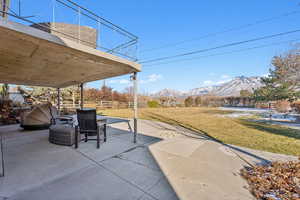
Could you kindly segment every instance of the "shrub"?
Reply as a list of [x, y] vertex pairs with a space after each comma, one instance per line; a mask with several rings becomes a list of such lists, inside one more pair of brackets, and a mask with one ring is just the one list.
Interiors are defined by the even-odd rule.
[[294, 110], [298, 113], [300, 113], [300, 101], [297, 101], [295, 102], [291, 105]]
[[243, 97], [251, 97], [252, 93], [248, 90], [240, 90], [240, 96]]
[[195, 99], [195, 104], [196, 106], [200, 106], [202, 104], [202, 100], [201, 96], [197, 96]]
[[148, 101], [147, 104], [149, 108], [158, 108], [159, 106], [159, 102], [155, 100], [150, 100], [152, 101]]
[[275, 108], [277, 112], [281, 112], [283, 113], [287, 112], [291, 110], [291, 107], [290, 102], [286, 101], [287, 100], [283, 100], [281, 101], [277, 101], [275, 104]]
[[184, 101], [186, 107], [189, 107], [193, 106], [194, 102], [194, 99], [191, 97], [187, 97]]
[[224, 99], [222, 97], [212, 96], [202, 96], [201, 99], [201, 106], [212, 107], [216, 107], [223, 106], [224, 104]]

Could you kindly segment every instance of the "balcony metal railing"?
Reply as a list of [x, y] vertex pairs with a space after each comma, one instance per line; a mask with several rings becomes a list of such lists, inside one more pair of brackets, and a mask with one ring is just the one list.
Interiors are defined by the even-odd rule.
[[[116, 25], [91, 11], [70, 0], [54, 0], [34, 1], [10, 0], [10, 5], [7, 10], [0, 9], [1, 15], [6, 14], [10, 20], [20, 23], [38, 28], [43, 30], [47, 29], [54, 33], [61, 35], [86, 45], [93, 46], [97, 49], [134, 61], [137, 61], [137, 53], [138, 37], [117, 25]], [[96, 41], [92, 43], [92, 42], [82, 37], [82, 32], [88, 27], [96, 31]], [[61, 23], [76, 25], [77, 29], [76, 33], [67, 31], [56, 26]]]

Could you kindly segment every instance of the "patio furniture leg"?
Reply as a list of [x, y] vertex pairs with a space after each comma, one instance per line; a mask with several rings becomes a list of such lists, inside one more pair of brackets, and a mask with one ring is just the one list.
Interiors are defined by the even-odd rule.
[[104, 142], [106, 142], [107, 138], [107, 125], [106, 124], [102, 125], [104, 126]]
[[88, 134], [85, 134], [85, 142], [89, 141], [88, 140]]
[[101, 148], [100, 147], [100, 129], [98, 125], [97, 127], [97, 149]]
[[130, 132], [133, 132], [132, 128], [129, 121], [127, 122], [128, 124], [128, 128]]
[[78, 134], [79, 130], [78, 132], [78, 126], [75, 126], [75, 149], [79, 148], [78, 147]]

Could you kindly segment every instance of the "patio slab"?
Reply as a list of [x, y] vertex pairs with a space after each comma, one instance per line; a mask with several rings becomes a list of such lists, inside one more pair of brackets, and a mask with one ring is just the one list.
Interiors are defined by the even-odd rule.
[[124, 160], [119, 158], [112, 158], [112, 159], [101, 162], [100, 164], [111, 171], [129, 182], [145, 191], [147, 191], [150, 189], [159, 182], [159, 181], [163, 176], [163, 174], [158, 170], [151, 169], [142, 165], [140, 165], [134, 162], [128, 160]]
[[[52, 180], [93, 164], [92, 162], [76, 153], [72, 148], [54, 145], [49, 143], [47, 138], [47, 134], [36, 135], [35, 133], [30, 136], [31, 140], [22, 143], [15, 139], [7, 140], [4, 142], [5, 148], [5, 177], [0, 178], [0, 196], [10, 196], [15, 193], [25, 190], [33, 188]], [[25, 138], [21, 138], [22, 141]]]
[[76, 150], [78, 151], [89, 157], [94, 160], [99, 162], [105, 160], [106, 160], [122, 153], [130, 149], [138, 146], [140, 144], [135, 144], [131, 141], [129, 137], [128, 137], [127, 141], [125, 140], [120, 139], [116, 137], [110, 137], [112, 138], [108, 138], [106, 143], [101, 143], [99, 149], [96, 149], [96, 141], [86, 142], [88, 143], [82, 142], [81, 142], [78, 149]]
[[[164, 143], [157, 143], [151, 146], [150, 149], [159, 165], [171, 184], [180, 199], [197, 200], [201, 198], [207, 200], [214, 200], [218, 199], [227, 200], [253, 200], [254, 198], [246, 188], [247, 184], [239, 175], [239, 171], [246, 163], [241, 160], [236, 156], [230, 155], [218, 148], [222, 145], [212, 141], [205, 141], [204, 143], [200, 139], [199, 144], [202, 144], [190, 154], [181, 156], [168, 151], [163, 151]], [[168, 141], [168, 145], [174, 145], [174, 148], [179, 148], [176, 138]], [[184, 140], [186, 139], [182, 138], [180, 139]]]
[[158, 199], [169, 200], [179, 200], [179, 199], [173, 189], [170, 185], [167, 179], [164, 177], [165, 178], [161, 178], [160, 181], [149, 190], [149, 193], [153, 196]]
[[[101, 142], [100, 149], [97, 150], [95, 141], [90, 141], [86, 143], [82, 142], [77, 150], [72, 147], [61, 146], [48, 143], [48, 130], [36, 131], [22, 131], [18, 126], [0, 127], [1, 132], [5, 137], [5, 156], [6, 176], [0, 179], [0, 198], [6, 199], [23, 200], [32, 199], [59, 200], [78, 199], [132, 200], [145, 199], [164, 200], [166, 196], [177, 196], [168, 184], [161, 186], [160, 181], [167, 181], [148, 149], [149, 145], [159, 141], [160, 139], [140, 134], [138, 136], [138, 143], [134, 144], [132, 141], [132, 134], [125, 129], [109, 128], [108, 139], [106, 143]], [[166, 191], [170, 195], [165, 195], [162, 191]], [[158, 190], [155, 186], [160, 185]], [[162, 197], [158, 197], [161, 193]]]
[[[125, 131], [123, 130], [120, 134], [120, 129], [111, 127], [109, 128], [112, 129], [113, 134], [110, 134], [112, 135], [107, 137], [117, 137], [119, 139], [123, 140], [127, 142], [129, 141], [132, 142], [133, 140], [133, 134], [130, 132]], [[150, 136], [143, 133], [144, 134], [138, 134], [137, 137], [137, 144], [138, 144], [142, 145], [155, 143], [161, 141], [161, 139], [157, 137], [153, 136]]]
[[90, 167], [82, 169], [62, 178], [50, 182], [32, 190], [27, 191], [23, 192], [11, 197], [11, 199], [16, 200], [22, 199], [23, 200], [31, 200], [35, 199], [52, 200], [52, 199], [59, 200], [82, 200], [86, 199], [91, 200], [97, 200], [101, 199], [110, 200], [135, 200], [141, 197], [144, 193], [135, 187], [120, 179], [116, 176], [103, 168], [97, 166], [95, 167]]
[[[259, 163], [264, 159], [273, 160], [284, 158], [288, 156], [274, 154], [218, 143], [196, 133], [187, 130], [179, 129], [158, 123], [140, 120], [139, 129], [143, 134], [138, 134], [138, 143], [134, 144], [132, 140], [132, 135], [125, 124], [116, 124], [109, 128], [108, 139], [106, 143], [101, 142], [100, 149], [96, 149], [96, 144], [93, 140], [86, 143], [82, 142], [77, 150], [71, 147], [57, 146], [47, 142], [48, 131], [23, 132], [10, 126], [5, 133], [5, 157], [7, 168], [5, 177], [0, 179], [0, 197], [11, 199], [95, 199], [116, 200], [120, 199], [145, 200], [197, 200], [201, 199], [210, 200], [220, 199], [225, 200], [253, 200], [254, 198], [245, 187], [248, 183], [239, 176], [239, 172], [247, 163], [241, 157], [252, 163]], [[175, 132], [174, 136], [163, 137], [163, 133], [168, 131]]]
[[120, 156], [119, 154], [119, 158], [131, 161], [155, 170], [160, 170], [159, 166], [158, 165], [150, 152], [148, 147], [146, 146], [142, 146], [140, 147], [139, 147], [130, 151], [123, 153]]

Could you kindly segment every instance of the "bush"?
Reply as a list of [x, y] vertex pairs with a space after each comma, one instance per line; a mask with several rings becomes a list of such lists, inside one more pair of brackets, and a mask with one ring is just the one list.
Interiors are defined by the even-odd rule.
[[205, 96], [201, 97], [201, 106], [210, 107], [216, 107], [223, 106], [224, 104], [224, 99], [222, 97], [212, 96]]
[[290, 102], [286, 101], [287, 100], [283, 100], [281, 101], [277, 101], [275, 104], [275, 108], [277, 112], [279, 112], [283, 113], [287, 112], [291, 110], [291, 107]]
[[255, 108], [264, 109], [269, 109], [269, 103], [263, 102], [258, 102], [256, 103], [255, 104]]
[[158, 108], [159, 106], [159, 102], [155, 100], [150, 100], [152, 101], [148, 101], [147, 104], [149, 108]]
[[291, 105], [294, 110], [298, 113], [300, 113], [300, 101], [297, 101], [295, 102]]
[[251, 97], [252, 93], [248, 90], [240, 90], [240, 96], [243, 97]]
[[197, 96], [195, 99], [195, 104], [196, 106], [200, 106], [202, 104], [202, 100], [201, 96]]
[[187, 97], [184, 101], [186, 107], [189, 107], [193, 106], [194, 102], [194, 99], [191, 97]]

